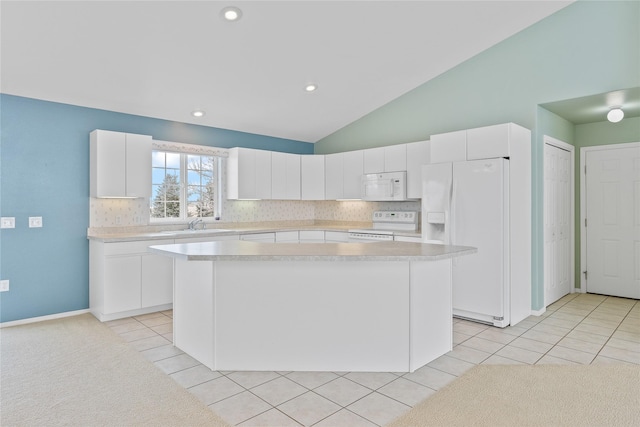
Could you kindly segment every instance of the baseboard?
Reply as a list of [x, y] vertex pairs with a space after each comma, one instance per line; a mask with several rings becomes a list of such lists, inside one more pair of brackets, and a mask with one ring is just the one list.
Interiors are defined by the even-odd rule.
[[586, 293], [586, 290], [582, 288], [574, 288], [572, 293]]
[[57, 319], [79, 315], [89, 313], [89, 309], [80, 310], [60, 313], [44, 316], [30, 318], [7, 322], [0, 323], [0, 328], [10, 327], [15, 326], [44, 321]]
[[546, 312], [546, 307], [541, 308], [543, 309], [537, 310], [531, 310], [531, 314], [535, 316], [540, 316]]

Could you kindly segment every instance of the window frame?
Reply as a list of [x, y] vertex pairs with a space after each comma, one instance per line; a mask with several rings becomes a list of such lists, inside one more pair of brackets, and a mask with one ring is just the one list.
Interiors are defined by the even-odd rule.
[[188, 222], [196, 218], [188, 216], [188, 193], [189, 189], [188, 174], [188, 156], [209, 156], [214, 158], [214, 178], [215, 192], [214, 211], [213, 216], [207, 217], [196, 217], [207, 223], [215, 222], [221, 220], [223, 214], [222, 209], [222, 196], [224, 179], [223, 166], [223, 158], [229, 157], [226, 150], [215, 147], [198, 146], [194, 145], [154, 140], [152, 144], [152, 152], [159, 151], [167, 153], [180, 154], [180, 169], [179, 173], [180, 183], [180, 217], [162, 217], [164, 218], [153, 217], [151, 209], [153, 202], [153, 180], [152, 183], [152, 194], [148, 201], [149, 211], [149, 224], [160, 224], [183, 223]]

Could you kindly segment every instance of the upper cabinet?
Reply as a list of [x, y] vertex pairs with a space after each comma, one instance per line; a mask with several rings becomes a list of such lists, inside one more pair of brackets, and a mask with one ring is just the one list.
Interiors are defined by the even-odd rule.
[[229, 150], [229, 156], [227, 160], [227, 199], [270, 199], [272, 196], [272, 153], [269, 151], [244, 148], [233, 148]]
[[431, 136], [431, 163], [439, 163], [505, 157], [511, 158], [514, 153], [514, 149], [518, 150], [523, 144], [514, 145], [514, 141], [527, 140], [528, 130], [513, 123], [495, 125], [435, 135]]
[[300, 157], [301, 163], [301, 200], [325, 200], [325, 155], [304, 155]]
[[90, 135], [90, 197], [110, 197], [149, 198], [151, 194], [151, 165], [152, 137], [148, 136], [101, 130], [94, 130]]
[[465, 130], [432, 135], [430, 141], [431, 149], [431, 163], [439, 163], [463, 161], [466, 161], [467, 139], [467, 131]]
[[364, 150], [359, 150], [325, 155], [325, 200], [350, 199], [358, 199], [361, 197], [360, 192], [360, 186], [364, 168]]
[[372, 173], [389, 172], [406, 171], [407, 167], [406, 158], [406, 144], [400, 144], [396, 145], [379, 147], [362, 150], [364, 157], [364, 174]]
[[301, 165], [300, 156], [296, 154], [277, 152], [272, 152], [272, 199], [289, 200], [301, 200]]
[[422, 197], [422, 175], [421, 168], [422, 166], [430, 163], [430, 141], [420, 141], [406, 144], [406, 160], [407, 182], [406, 190], [408, 199], [418, 199]]

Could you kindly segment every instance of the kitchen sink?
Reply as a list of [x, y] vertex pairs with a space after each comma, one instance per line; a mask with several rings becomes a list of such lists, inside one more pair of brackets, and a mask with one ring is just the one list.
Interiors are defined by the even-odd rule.
[[231, 232], [234, 230], [224, 229], [199, 229], [195, 230], [187, 229], [183, 229], [185, 230], [164, 231], [160, 234], [169, 235], [186, 235], [209, 234], [213, 234], [227, 232]]

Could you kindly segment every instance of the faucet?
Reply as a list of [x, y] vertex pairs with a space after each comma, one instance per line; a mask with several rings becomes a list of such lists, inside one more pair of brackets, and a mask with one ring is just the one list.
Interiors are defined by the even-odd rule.
[[194, 219], [188, 223], [188, 226], [189, 230], [196, 230], [197, 223], [198, 224], [202, 224], [202, 229], [206, 229], [206, 225], [201, 218], [196, 218]]

